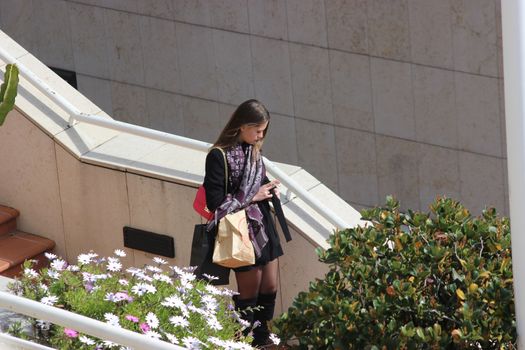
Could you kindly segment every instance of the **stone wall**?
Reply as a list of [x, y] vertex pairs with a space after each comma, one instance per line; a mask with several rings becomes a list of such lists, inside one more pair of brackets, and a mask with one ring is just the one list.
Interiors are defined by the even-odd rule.
[[272, 112], [272, 125], [264, 150], [270, 159], [301, 165], [356, 207], [376, 205], [389, 193], [397, 195], [405, 207], [424, 209], [437, 194], [444, 194], [458, 198], [477, 213], [486, 205], [492, 205], [502, 212], [508, 212], [501, 46], [500, 0], [212, 0], [103, 1], [99, 0], [1, 0], [0, 5], [0, 28], [49, 66], [76, 71], [80, 91], [117, 119], [212, 142], [237, 104], [252, 96], [262, 100]]

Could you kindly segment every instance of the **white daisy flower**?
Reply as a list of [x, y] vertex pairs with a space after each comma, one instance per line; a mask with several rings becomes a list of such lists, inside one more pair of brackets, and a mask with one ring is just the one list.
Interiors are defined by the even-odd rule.
[[77, 339], [82, 343], [88, 345], [94, 345], [95, 343], [95, 341], [87, 336], [82, 335]]
[[276, 345], [278, 345], [281, 341], [280, 339], [276, 334], [272, 333], [269, 335], [269, 339]]
[[56, 272], [58, 271], [52, 270], [48, 270], [48, 276], [54, 279], [59, 279], [60, 277], [60, 273]]
[[119, 249], [115, 249], [114, 252], [114, 254], [120, 257], [126, 257], [126, 252], [123, 250]]
[[145, 316], [146, 322], [151, 328], [156, 329], [159, 325], [159, 321], [157, 317], [154, 313], [150, 312]]
[[222, 293], [220, 289], [212, 285], [206, 285], [206, 287], [205, 288], [208, 293], [212, 295], [221, 295]]
[[185, 308], [186, 306], [181, 298], [176, 295], [172, 295], [174, 296], [166, 297], [163, 302], [161, 302], [162, 305], [168, 307], [173, 307], [181, 309], [181, 308]]
[[155, 339], [160, 339], [161, 337], [161, 336], [158, 332], [151, 330], [150, 330], [146, 332], [145, 335]]
[[89, 264], [91, 262], [92, 258], [90, 254], [80, 254], [79, 256], [78, 254], [77, 260], [80, 265], [87, 264]]
[[217, 280], [220, 278], [218, 277], [206, 274], [204, 274], [202, 275], [210, 281]]
[[111, 349], [112, 348], [118, 347], [119, 345], [115, 343], [108, 340], [106, 340], [102, 343], [105, 344], [103, 345]]
[[140, 273], [144, 273], [143, 272], [142, 270], [135, 267], [131, 267], [129, 268], [125, 271], [129, 273], [133, 276], [134, 276]]
[[153, 279], [156, 280], [164, 282], [170, 284], [170, 285], [173, 284], [173, 280], [168, 276], [164, 274], [155, 273], [153, 276]]
[[45, 305], [53, 306], [58, 300], [58, 298], [57, 296], [49, 295], [51, 296], [43, 297], [40, 301], [41, 303]]
[[186, 281], [194, 281], [196, 279], [196, 275], [192, 273], [184, 272], [181, 275], [181, 280]]
[[187, 336], [189, 337], [184, 337], [182, 340], [183, 343], [186, 348], [192, 350], [199, 350], [201, 349], [201, 345], [202, 343], [197, 338], [191, 337]]
[[67, 266], [67, 262], [61, 259], [56, 259], [52, 261], [50, 265], [51, 267], [52, 268], [58, 271], [60, 271], [64, 270]]
[[93, 274], [86, 272], [82, 272], [83, 280], [85, 282], [95, 282], [96, 280]]
[[69, 265], [67, 268], [67, 270], [72, 272], [76, 272], [80, 271], [80, 268], [76, 265]]
[[39, 276], [37, 272], [33, 269], [29, 268], [25, 268], [24, 271], [24, 275], [29, 278], [37, 278]]
[[197, 313], [203, 316], [207, 317], [208, 315], [208, 311], [204, 310], [193, 305], [188, 305], [187, 308], [191, 311], [195, 313]]
[[94, 275], [91, 277], [95, 280], [94, 281], [100, 280], [104, 280], [110, 277], [108, 274], [96, 274], [98, 275]]
[[245, 320], [241, 318], [238, 319], [238, 320], [243, 329], [246, 328], [250, 327], [251, 326], [250, 322]]
[[121, 279], [117, 282], [120, 282], [118, 283], [124, 286], [128, 286], [129, 284], [129, 282], [128, 281], [124, 279]]
[[203, 302], [206, 309], [206, 310], [211, 311], [212, 311], [216, 310], [218, 306], [218, 302], [217, 301], [213, 296], [209, 295], [204, 295], [201, 300]]
[[47, 259], [49, 260], [53, 260], [57, 258], [57, 256], [56, 255], [51, 253], [45, 252], [44, 254]]
[[121, 270], [122, 268], [122, 264], [119, 262], [109, 262], [108, 266], [107, 264], [107, 269], [112, 272], [117, 272]]
[[39, 288], [43, 290], [43, 291], [47, 293], [49, 289], [48, 286], [42, 283], [40, 283], [39, 286]]
[[120, 325], [118, 316], [115, 315], [111, 313], [106, 313], [105, 312], [104, 317], [107, 323], [113, 326], [120, 327], [121, 327]]
[[155, 273], [159, 273], [163, 272], [163, 270], [155, 266], [153, 266], [147, 265], [146, 268], [148, 270]]
[[223, 327], [215, 316], [210, 316], [210, 317], [206, 319], [208, 325], [211, 329], [216, 330], [222, 330], [223, 328]]
[[167, 261], [159, 257], [155, 257], [154, 256], [153, 261], [156, 263], [160, 265], [166, 265], [167, 263]]
[[168, 333], [165, 333], [165, 335], [169, 341], [173, 344], [179, 344], [179, 341], [177, 337], [172, 334]]
[[144, 295], [145, 293], [149, 293], [153, 294], [156, 293], [156, 287], [155, 287], [152, 285], [144, 283], [140, 283], [132, 287], [132, 292], [137, 295], [140, 296]]
[[180, 316], [173, 316], [169, 318], [170, 323], [172, 323], [175, 327], [179, 326], [184, 328], [189, 326], [189, 322], [184, 317]]
[[153, 278], [147, 275], [141, 271], [142, 272], [137, 273], [136, 277], [139, 279], [143, 281], [152, 282], [153, 280]]

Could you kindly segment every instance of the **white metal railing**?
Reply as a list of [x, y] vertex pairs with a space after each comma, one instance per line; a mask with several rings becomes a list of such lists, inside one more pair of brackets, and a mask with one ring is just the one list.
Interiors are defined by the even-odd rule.
[[[79, 121], [95, 125], [102, 126], [107, 128], [156, 140], [181, 146], [201, 151], [208, 150], [211, 144], [200, 141], [155, 130], [106, 118], [100, 116], [87, 114], [81, 112], [66, 99], [54, 90], [46, 83], [24, 65], [11, 55], [7, 51], [0, 47], [0, 58], [9, 63], [16, 63], [21, 74], [37, 88], [48, 97], [63, 109], [70, 114], [69, 124], [73, 125], [74, 121]], [[285, 186], [325, 218], [331, 223], [338, 228], [346, 228], [351, 227], [347, 222], [321, 203], [310, 193], [268, 159], [264, 157], [264, 161], [268, 171]]]
[[[35, 301], [11, 294], [0, 290], [0, 308], [2, 308], [33, 317], [71, 328], [77, 331], [132, 348], [135, 350], [149, 350], [153, 349], [164, 350], [183, 350], [185, 348], [145, 336], [141, 334], [125, 329], [116, 327], [100, 321], [83, 316]], [[42, 349], [49, 349], [45, 347]]]
[[55, 350], [55, 349], [39, 344], [29, 341], [20, 338], [14, 337], [6, 333], [0, 333], [0, 349], [6, 349], [1, 345], [10, 345], [9, 349], [14, 349], [21, 350], [19, 349], [28, 350]]

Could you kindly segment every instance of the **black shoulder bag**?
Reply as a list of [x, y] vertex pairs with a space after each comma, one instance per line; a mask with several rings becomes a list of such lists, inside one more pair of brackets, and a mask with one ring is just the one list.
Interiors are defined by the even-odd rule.
[[[210, 279], [210, 283], [214, 285], [224, 285], [229, 284], [230, 269], [213, 263], [212, 260], [216, 234], [217, 232], [217, 227], [214, 227], [213, 231], [209, 232], [207, 230], [207, 223], [195, 225], [194, 229], [191, 252], [190, 262], [190, 266], [197, 266], [197, 268], [194, 272], [198, 279], [208, 280], [204, 275], [212, 276], [218, 279]], [[225, 194], [227, 194], [228, 170], [224, 151], [220, 149], [224, 156], [225, 174]]]

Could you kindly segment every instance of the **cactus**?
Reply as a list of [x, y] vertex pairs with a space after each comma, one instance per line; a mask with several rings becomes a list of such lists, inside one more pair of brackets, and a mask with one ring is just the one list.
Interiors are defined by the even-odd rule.
[[0, 127], [4, 122], [8, 113], [14, 108], [15, 98], [17, 94], [17, 89], [19, 80], [18, 75], [18, 70], [17, 66], [12, 64], [7, 64], [4, 76], [4, 81], [0, 87]]

